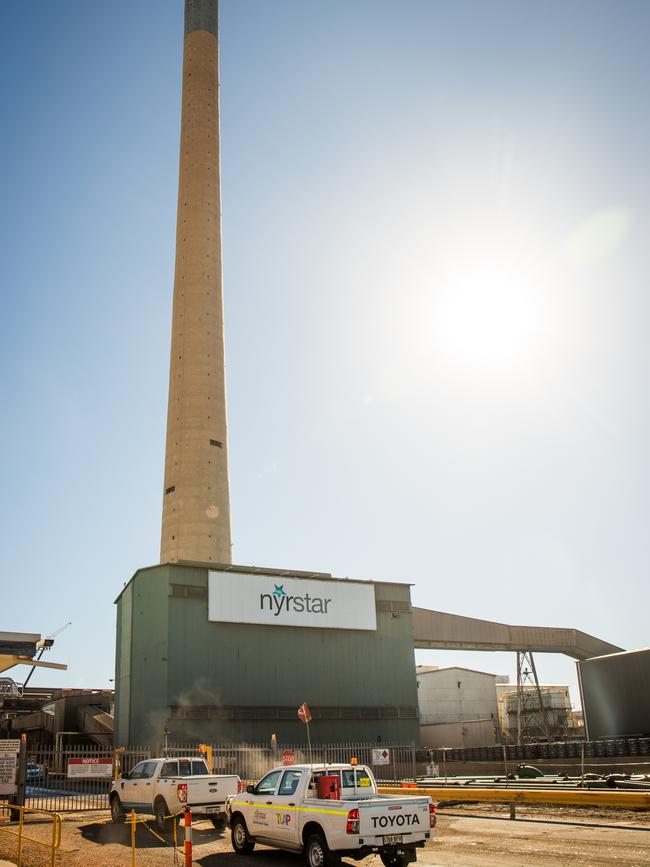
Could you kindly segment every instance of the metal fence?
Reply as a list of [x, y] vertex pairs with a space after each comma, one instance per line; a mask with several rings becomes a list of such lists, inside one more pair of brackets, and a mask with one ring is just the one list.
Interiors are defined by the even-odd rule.
[[[43, 746], [29, 746], [27, 752], [26, 791], [25, 803], [28, 807], [51, 811], [68, 811], [104, 809], [108, 808], [108, 795], [116, 767], [116, 755], [112, 748], [92, 747], [69, 747], [57, 748], [51, 744]], [[129, 771], [140, 761], [151, 756], [150, 749], [134, 747], [122, 754], [121, 771]], [[79, 764], [73, 760], [89, 760], [104, 759], [107, 776], [95, 776], [92, 764], [87, 763], [84, 775], [73, 775], [73, 765]]]
[[[238, 774], [243, 780], [257, 781], [272, 767], [282, 763], [284, 751], [293, 753], [295, 763], [333, 764], [349, 762], [351, 758], [356, 758], [358, 763], [370, 766], [379, 783], [405, 779], [415, 780], [416, 768], [415, 758], [416, 752], [414, 743], [375, 744], [364, 742], [347, 742], [312, 745], [311, 756], [308, 746], [303, 742], [299, 744], [282, 744], [276, 747], [263, 744], [211, 745], [214, 773]], [[176, 744], [166, 749], [169, 756], [199, 755], [197, 744]], [[382, 760], [387, 764], [373, 764], [373, 749], [387, 754]]]
[[[58, 812], [107, 809], [112, 778], [119, 772], [129, 771], [139, 762], [157, 755], [149, 746], [133, 746], [118, 750], [98, 747], [56, 747], [51, 745], [41, 746], [30, 746], [27, 752], [26, 807]], [[358, 742], [313, 744], [311, 755], [305, 743], [274, 746], [263, 744], [212, 745], [212, 771], [216, 774], [236, 774], [246, 781], [257, 781], [272, 767], [282, 763], [284, 752], [292, 753], [295, 763], [344, 763], [355, 757], [360, 764], [370, 765], [379, 783], [389, 783], [406, 779], [415, 780], [416, 768], [414, 743], [390, 743], [381, 745]], [[162, 754], [170, 757], [200, 755], [198, 744], [170, 744], [162, 749]], [[110, 767], [112, 775], [103, 777], [93, 775], [92, 759], [103, 759], [105, 768]], [[74, 775], [73, 766], [78, 766], [80, 758], [89, 771], [87, 776]], [[374, 757], [386, 764], [373, 763], [373, 749], [387, 754]]]

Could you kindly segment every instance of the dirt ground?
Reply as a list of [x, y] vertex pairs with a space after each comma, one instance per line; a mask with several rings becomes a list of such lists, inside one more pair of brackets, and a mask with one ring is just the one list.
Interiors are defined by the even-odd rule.
[[[504, 807], [454, 807], [439, 815], [436, 839], [418, 853], [418, 863], [430, 867], [551, 867], [610, 865], [621, 867], [639, 867], [650, 864], [650, 814], [601, 810], [518, 808], [517, 821], [510, 821]], [[64, 815], [62, 842], [56, 861], [57, 867], [129, 867], [131, 863], [131, 831], [129, 825], [115, 825], [107, 821], [107, 813]], [[208, 822], [199, 822], [194, 827], [194, 863], [208, 867], [296, 867], [303, 864], [301, 857], [258, 846], [252, 856], [240, 857], [233, 854], [228, 832], [219, 835]], [[166, 845], [154, 837], [149, 823], [137, 827], [135, 864], [139, 867], [168, 867], [183, 864], [180, 852], [175, 860], [171, 833], [166, 836]], [[50, 863], [47, 850], [27, 841], [23, 849], [23, 867], [47, 867]], [[16, 845], [13, 837], [0, 832], [0, 858], [15, 864]], [[47, 840], [51, 827], [41, 821], [31, 820], [27, 833], [37, 839]], [[381, 861], [374, 855], [363, 862], [364, 867], [381, 867]], [[3, 821], [0, 830], [9, 827]]]

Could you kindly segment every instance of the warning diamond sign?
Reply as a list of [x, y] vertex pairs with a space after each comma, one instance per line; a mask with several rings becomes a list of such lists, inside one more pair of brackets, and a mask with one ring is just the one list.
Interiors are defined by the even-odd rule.
[[385, 748], [381, 749], [372, 749], [372, 764], [376, 766], [379, 765], [388, 765], [390, 762], [390, 751]]

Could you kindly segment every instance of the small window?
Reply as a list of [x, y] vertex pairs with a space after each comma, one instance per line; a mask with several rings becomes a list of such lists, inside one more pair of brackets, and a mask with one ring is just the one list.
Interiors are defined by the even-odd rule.
[[372, 786], [372, 782], [368, 773], [365, 769], [357, 769], [356, 773], [356, 777], [357, 787], [362, 788], [368, 788]]
[[165, 495], [167, 495], [175, 491], [175, 486], [171, 486], [165, 489]]
[[146, 763], [142, 762], [137, 764], [130, 773], [129, 776], [130, 779], [142, 779], [144, 776], [144, 771]]
[[210, 439], [210, 445], [222, 448], [223, 445], [222, 442], [215, 439]]
[[173, 777], [178, 776], [178, 762], [171, 761], [173, 762], [165, 762], [162, 768], [161, 773], [161, 777]]
[[142, 777], [144, 779], [152, 778], [155, 772], [156, 767], [157, 763], [154, 761], [148, 761], [150, 762], [145, 762]]
[[129, 776], [130, 779], [146, 779], [152, 777], [156, 767], [156, 762], [149, 761], [139, 763], [132, 771]]
[[209, 772], [206, 763], [202, 760], [197, 760], [192, 762], [192, 775], [194, 776], [207, 775]]
[[274, 794], [281, 772], [279, 770], [270, 773], [258, 783], [255, 789], [255, 794]]
[[285, 772], [278, 790], [278, 795], [290, 796], [295, 794], [302, 772], [293, 770]]
[[187, 759], [181, 759], [178, 764], [179, 768], [178, 772], [179, 776], [191, 776], [192, 772], [192, 762]]

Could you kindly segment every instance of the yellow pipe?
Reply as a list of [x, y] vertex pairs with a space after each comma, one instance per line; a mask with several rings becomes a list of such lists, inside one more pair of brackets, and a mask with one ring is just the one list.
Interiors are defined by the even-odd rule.
[[459, 786], [442, 788], [401, 788], [379, 787], [380, 793], [398, 795], [427, 795], [438, 801], [448, 800], [498, 803], [533, 804], [546, 804], [618, 807], [622, 809], [633, 808], [643, 808], [650, 809], [650, 792], [638, 792], [604, 789], [593, 790], [581, 789], [569, 790], [565, 789], [519, 790], [514, 788], [506, 789], [482, 789]]

